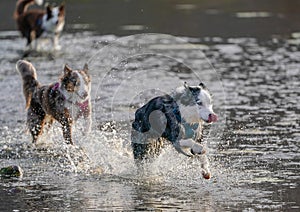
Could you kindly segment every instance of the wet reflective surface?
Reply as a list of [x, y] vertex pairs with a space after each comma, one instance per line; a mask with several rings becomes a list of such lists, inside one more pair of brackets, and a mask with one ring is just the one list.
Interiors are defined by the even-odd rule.
[[[2, 179], [1, 186], [2, 209], [59, 210], [64, 209], [187, 209], [261, 209], [280, 210], [298, 208], [299, 204], [299, 103], [299, 87], [298, 48], [294, 43], [296, 39], [290, 41], [276, 40], [260, 43], [253, 39], [225, 39], [220, 42], [207, 45], [201, 40], [191, 40], [195, 45], [187, 44], [180, 38], [175, 38], [167, 45], [163, 43], [171, 40], [163, 35], [157, 35], [123, 38], [114, 42], [115, 36], [100, 36], [89, 33], [66, 34], [62, 38], [62, 42], [67, 48], [59, 52], [43, 52], [27, 58], [37, 66], [39, 80], [44, 83], [55, 81], [62, 70], [62, 64], [67, 63], [76, 68], [82, 66], [83, 61], [88, 61], [93, 78], [94, 130], [88, 137], [83, 137], [79, 130], [75, 132], [76, 147], [72, 147], [64, 145], [60, 130], [56, 127], [43, 137], [36, 146], [30, 144], [30, 135], [24, 134], [25, 122], [25, 113], [20, 78], [14, 68], [16, 60], [20, 58], [22, 41], [13, 31], [11, 36], [1, 34], [1, 44], [6, 53], [1, 56], [2, 65], [1, 74], [1, 166], [16, 164], [25, 169], [23, 178], [14, 180]], [[138, 176], [130, 149], [128, 128], [136, 107], [155, 95], [167, 92], [184, 81], [196, 83], [200, 80], [205, 81], [214, 96], [215, 110], [221, 118], [220, 123], [210, 127], [207, 142], [213, 177], [210, 181], [202, 179], [197, 162], [178, 155], [173, 149], [167, 149], [158, 159], [153, 166], [150, 174], [146, 176]], [[205, 58], [200, 53], [202, 49], [217, 72], [215, 72]]]
[[[21, 179], [0, 179], [0, 210], [26, 210], [30, 211], [57, 210], [169, 210], [245, 210], [299, 211], [300, 205], [300, 156], [299, 152], [300, 128], [299, 116], [300, 106], [300, 61], [299, 36], [295, 33], [287, 38], [270, 36], [263, 40], [252, 37], [225, 38], [217, 37], [174, 37], [160, 34], [138, 35], [122, 38], [112, 35], [100, 35], [87, 30], [83, 32], [66, 32], [61, 39], [62, 50], [58, 52], [49, 51], [49, 43], [43, 42], [43, 51], [30, 53], [27, 58], [36, 66], [39, 80], [43, 83], [49, 83], [57, 80], [65, 63], [74, 68], [80, 68], [88, 61], [92, 76], [93, 132], [85, 138], [77, 128], [74, 134], [75, 146], [65, 145], [58, 125], [44, 135], [37, 145], [31, 145], [29, 135], [25, 133], [25, 104], [21, 88], [21, 79], [15, 69], [15, 62], [22, 57], [25, 42], [16, 31], [1, 31], [0, 36], [0, 88], [1, 92], [0, 129], [0, 166], [19, 165], [25, 171]], [[214, 109], [221, 119], [218, 123], [207, 128], [205, 139], [209, 150], [210, 167], [213, 176], [211, 180], [203, 180], [198, 162], [177, 154], [172, 148], [167, 148], [154, 163], [148, 173], [141, 175], [137, 173], [129, 143], [129, 128], [135, 109], [154, 96], [169, 92], [186, 81], [193, 85], [201, 80], [206, 83], [214, 97]], [[246, 13], [239, 11], [238, 18], [268, 18], [269, 13]], [[194, 6], [190, 4], [176, 6], [181, 10], [193, 10]]]

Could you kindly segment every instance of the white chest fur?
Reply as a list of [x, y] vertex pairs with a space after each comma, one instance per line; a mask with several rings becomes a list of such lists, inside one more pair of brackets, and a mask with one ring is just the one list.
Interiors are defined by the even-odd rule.
[[181, 117], [185, 122], [190, 123], [196, 123], [200, 121], [198, 110], [198, 109], [196, 105], [192, 106], [187, 106], [180, 104], [179, 103], [179, 108], [181, 115]]

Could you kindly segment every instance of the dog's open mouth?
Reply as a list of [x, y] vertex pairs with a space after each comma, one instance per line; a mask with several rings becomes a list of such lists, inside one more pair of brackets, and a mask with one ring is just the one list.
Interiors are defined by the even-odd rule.
[[218, 116], [217, 115], [212, 113], [211, 115], [210, 113], [207, 120], [204, 120], [208, 123], [210, 123], [217, 122], [218, 118]]

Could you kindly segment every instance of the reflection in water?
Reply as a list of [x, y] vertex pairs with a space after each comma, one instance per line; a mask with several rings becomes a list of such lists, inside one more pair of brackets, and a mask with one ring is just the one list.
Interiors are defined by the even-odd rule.
[[[261, 42], [253, 38], [227, 39], [217, 39], [189, 39], [200, 47], [218, 72], [211, 72], [211, 66], [198, 50], [182, 44], [177, 38], [170, 43], [165, 36], [153, 35], [145, 41], [142, 36], [113, 42], [116, 36], [101, 36], [86, 32], [81, 33], [66, 34], [61, 38], [65, 48], [59, 53], [50, 53], [51, 61], [42, 54], [27, 57], [37, 68], [38, 76], [43, 83], [55, 81], [65, 62], [81, 68], [83, 61], [89, 61], [93, 78], [94, 119], [95, 128], [91, 136], [85, 137], [78, 133], [74, 134], [77, 147], [65, 146], [57, 126], [43, 137], [42, 141], [36, 146], [31, 145], [29, 135], [24, 134], [25, 112], [19, 77], [14, 69], [15, 63], [19, 58], [23, 41], [13, 33], [1, 35], [1, 53], [0, 88], [1, 113], [0, 167], [16, 163], [24, 169], [24, 178], [8, 181], [1, 178], [0, 185], [1, 203], [0, 210], [77, 210], [83, 209], [128, 210], [176, 209], [189, 210], [244, 210], [276, 210], [299, 209], [299, 140], [300, 136], [299, 118], [299, 46], [294, 44], [299, 38], [288, 41], [277, 39]], [[198, 164], [178, 154], [171, 148], [167, 148], [154, 164], [150, 175], [141, 176], [137, 174], [130, 149], [127, 130], [135, 108], [154, 95], [150, 90], [159, 88], [159, 92], [168, 91], [185, 81], [198, 82], [199, 78], [208, 84], [214, 96], [216, 110], [222, 118], [221, 126], [211, 126], [210, 134], [206, 135], [213, 176], [212, 180], [206, 181], [202, 180]], [[148, 96], [137, 97], [143, 92]], [[213, 132], [224, 128], [224, 132]], [[140, 52], [141, 46], [147, 50]]]

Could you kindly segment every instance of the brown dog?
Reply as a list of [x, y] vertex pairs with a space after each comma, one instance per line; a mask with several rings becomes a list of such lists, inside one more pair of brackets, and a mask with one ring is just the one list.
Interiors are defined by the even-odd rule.
[[[48, 5], [46, 10], [38, 9], [34, 9], [28, 10], [29, 6], [35, 3], [41, 5], [43, 2], [43, 0], [18, 0], [14, 14], [14, 17], [17, 23], [19, 29], [23, 37], [27, 38], [27, 45], [31, 48], [37, 49], [37, 41], [36, 39], [40, 37], [44, 32], [52, 34], [53, 38], [53, 45], [55, 49], [61, 49], [58, 43], [58, 39], [60, 34], [63, 29], [65, 21], [65, 9], [63, 4], [58, 7], [53, 8]], [[36, 40], [34, 48], [32, 45], [32, 41]]]
[[34, 67], [30, 62], [23, 60], [19, 60], [16, 65], [16, 68], [21, 75], [23, 80], [23, 92], [26, 100], [27, 118], [27, 125], [32, 135], [33, 143], [35, 143], [41, 134], [45, 124], [50, 126], [55, 119], [62, 125], [63, 135], [67, 143], [73, 144], [72, 137], [72, 126], [73, 120], [76, 121], [79, 117], [83, 117], [86, 122], [86, 128], [85, 132], [89, 132], [91, 128], [91, 98], [90, 100], [91, 82], [88, 72], [88, 67], [86, 63], [82, 70], [73, 70], [66, 65], [64, 68], [64, 73], [58, 82], [53, 83], [49, 85], [41, 85], [37, 80], [36, 71]]

